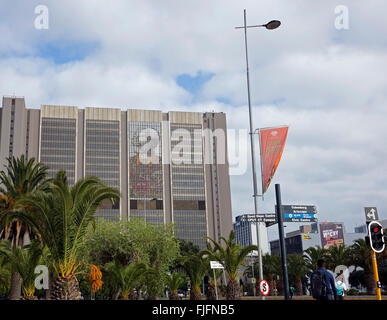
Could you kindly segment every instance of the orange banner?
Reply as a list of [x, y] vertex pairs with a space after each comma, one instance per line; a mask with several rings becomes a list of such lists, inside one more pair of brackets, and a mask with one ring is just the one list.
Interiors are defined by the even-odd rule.
[[287, 125], [286, 127], [263, 129], [260, 130], [260, 137], [261, 159], [262, 182], [262, 186], [263, 194], [267, 190], [278, 166], [283, 152], [287, 136], [288, 130]]

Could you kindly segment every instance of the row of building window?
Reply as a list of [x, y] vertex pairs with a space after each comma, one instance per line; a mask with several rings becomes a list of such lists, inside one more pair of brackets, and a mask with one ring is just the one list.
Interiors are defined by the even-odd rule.
[[104, 154], [106, 152], [119, 150], [119, 144], [117, 143], [110, 143], [102, 142], [92, 143], [88, 141], [86, 144], [86, 150], [89, 151], [98, 151], [101, 153], [99, 154]]
[[173, 174], [199, 174], [203, 175], [204, 171], [203, 170], [203, 165], [198, 165], [192, 164], [189, 166], [182, 166], [174, 165], [172, 166], [172, 170]]
[[96, 120], [98, 122], [93, 122], [90, 120], [86, 120], [86, 129], [89, 130], [97, 129], [100, 130], [109, 130], [107, 131], [115, 130], [119, 131], [119, 125], [118, 121], [114, 121], [113, 123], [110, 123], [106, 121], [102, 121]]
[[55, 170], [59, 170], [74, 171], [75, 169], [75, 164], [61, 163], [50, 163], [44, 160], [44, 158], [42, 158], [41, 161], [42, 162], [47, 165], [50, 169]]
[[111, 172], [104, 172], [98, 171], [86, 170], [86, 175], [91, 176], [96, 176], [102, 179], [104, 178], [115, 179], [119, 181], [120, 177], [120, 175], [119, 173]]
[[143, 199], [139, 199], [135, 200], [130, 200], [130, 209], [133, 210], [163, 210], [163, 200], [151, 200], [147, 199], [141, 200]]
[[62, 159], [65, 157], [61, 157], [59, 156], [64, 156], [71, 157], [72, 156], [74, 160], [72, 161], [75, 161], [75, 150], [66, 149], [48, 148], [43, 148], [42, 146], [41, 151], [41, 157], [47, 156], [51, 156], [54, 154]]
[[[119, 152], [109, 151], [104, 151], [102, 156], [114, 158], [118, 158], [119, 156]], [[101, 156], [101, 151], [93, 150], [94, 151], [88, 150], [86, 152], [86, 157], [96, 157]]]
[[76, 127], [76, 119], [62, 118], [57, 118], [43, 117], [42, 120], [42, 128], [45, 127], [50, 127], [50, 126], [55, 128], [72, 127]]
[[76, 134], [76, 129], [74, 128], [69, 128], [53, 127], [43, 126], [41, 130], [42, 134], [44, 134], [50, 136], [75, 136]]
[[176, 182], [185, 181], [198, 181], [203, 182], [203, 178], [204, 179], [202, 174], [196, 174], [196, 175], [188, 173], [186, 174], [180, 174], [174, 173], [173, 176], [173, 181], [178, 181]]
[[86, 166], [86, 170], [88, 171], [92, 171], [111, 172], [119, 172], [120, 170], [119, 164], [115, 165], [116, 166], [110, 165], [91, 165], [87, 164]]
[[164, 222], [164, 214], [162, 210], [148, 210], [144, 211], [140, 210], [130, 210], [130, 214], [129, 218], [132, 219], [138, 219], [145, 220], [147, 224], [148, 223], [152, 224], [153, 225], [162, 225]]
[[99, 156], [90, 157], [86, 157], [86, 162], [87, 164], [91, 164], [102, 165], [102, 166], [107, 165], [115, 165], [119, 166], [120, 165], [120, 161], [118, 157], [106, 157], [102, 155], [97, 155]]
[[42, 148], [46, 148], [67, 149], [75, 149], [76, 145], [76, 143], [74, 142], [68, 142], [61, 140], [52, 140], [45, 138], [47, 137], [42, 137], [42, 141], [41, 146]]
[[204, 188], [204, 181], [195, 181], [185, 180], [184, 182], [178, 181], [173, 181], [172, 184], [173, 186], [178, 188], [193, 189], [199, 189]]
[[104, 219], [112, 221], [117, 222], [120, 220], [120, 212], [119, 210], [111, 209], [98, 209], [96, 213], [96, 218], [99, 219], [103, 218]]
[[118, 128], [117, 130], [111, 129], [108, 130], [98, 129], [99, 130], [89, 129], [87, 127], [86, 132], [86, 137], [91, 137], [106, 136], [112, 137], [119, 136], [120, 134]]
[[108, 136], [100, 135], [98, 136], [87, 136], [86, 139], [86, 144], [89, 143], [97, 143], [102, 144], [100, 143], [111, 144], [115, 144], [119, 149], [120, 143], [120, 141], [119, 136]]

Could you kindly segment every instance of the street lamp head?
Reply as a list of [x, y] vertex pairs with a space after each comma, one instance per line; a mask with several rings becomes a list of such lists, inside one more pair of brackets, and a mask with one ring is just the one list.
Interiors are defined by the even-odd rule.
[[264, 25], [267, 28], [265, 29], [272, 30], [278, 28], [281, 24], [281, 22], [277, 20], [273, 20]]

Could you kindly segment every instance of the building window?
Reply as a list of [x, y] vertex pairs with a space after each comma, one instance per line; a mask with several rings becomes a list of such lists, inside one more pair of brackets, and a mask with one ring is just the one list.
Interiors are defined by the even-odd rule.
[[131, 210], [136, 209], [138, 209], [137, 204], [137, 200], [130, 200], [130, 208]]
[[[106, 120], [86, 119], [85, 138], [85, 176], [95, 176], [101, 179], [105, 184], [118, 189], [120, 188], [120, 145], [119, 141], [120, 135], [120, 122], [117, 120]], [[120, 214], [119, 200], [113, 206], [100, 208], [97, 213], [97, 217], [108, 218], [115, 220], [119, 219]], [[62, 128], [63, 132], [67, 132], [71, 131], [71, 128]]]
[[[178, 230], [176, 236], [192, 242], [202, 248], [206, 246], [206, 240], [202, 238], [207, 235], [205, 201], [205, 194], [204, 171], [202, 149], [202, 128], [201, 124], [193, 124], [170, 123], [171, 137], [175, 130], [183, 129], [190, 134], [191, 145], [189, 151], [187, 150], [187, 154], [181, 154], [185, 151], [180, 149], [180, 154], [174, 152], [176, 145], [181, 146], [183, 139], [171, 138], [171, 170], [173, 205], [173, 214], [175, 223]], [[177, 163], [176, 160], [180, 160], [183, 155], [186, 159], [190, 159], [189, 163]], [[202, 163], [195, 163], [195, 159], [200, 159]]]
[[42, 117], [41, 138], [41, 154], [40, 161], [42, 162], [50, 168], [48, 172], [49, 177], [54, 177], [58, 170], [66, 170], [69, 184], [73, 185], [75, 182], [76, 146], [76, 119]]
[[156, 209], [159, 210], [163, 210], [163, 201], [161, 200], [156, 200]]

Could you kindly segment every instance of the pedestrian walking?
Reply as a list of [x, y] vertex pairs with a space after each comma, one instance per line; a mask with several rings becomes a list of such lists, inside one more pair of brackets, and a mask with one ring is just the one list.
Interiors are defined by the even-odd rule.
[[347, 286], [346, 285], [343, 281], [339, 280], [336, 283], [337, 296], [337, 300], [344, 300], [344, 296], [347, 290]]
[[290, 299], [292, 299], [295, 291], [295, 289], [293, 285], [292, 285], [289, 287]]
[[312, 273], [311, 278], [311, 290], [313, 298], [320, 300], [336, 300], [337, 296], [337, 293], [335, 280], [331, 273], [326, 270], [326, 262], [322, 259], [317, 260], [318, 269]]

